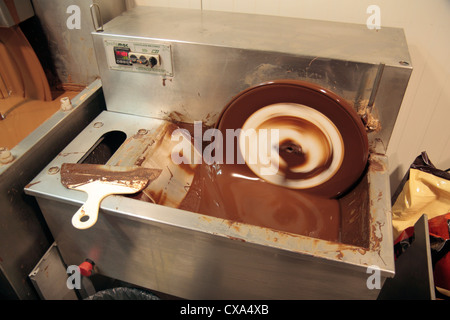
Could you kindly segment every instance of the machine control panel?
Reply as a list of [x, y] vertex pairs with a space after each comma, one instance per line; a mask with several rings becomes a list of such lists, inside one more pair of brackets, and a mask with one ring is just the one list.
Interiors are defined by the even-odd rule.
[[171, 49], [170, 45], [152, 42], [121, 41], [111, 40], [105, 40], [104, 44], [106, 52], [107, 62], [110, 69], [115, 70], [135, 72], [140, 72], [156, 74], [168, 76], [173, 76]]

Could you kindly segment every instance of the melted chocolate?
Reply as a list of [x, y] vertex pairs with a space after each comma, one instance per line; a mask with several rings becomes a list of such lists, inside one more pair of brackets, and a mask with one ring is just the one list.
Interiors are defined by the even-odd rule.
[[228, 169], [223, 175], [223, 168], [230, 165], [213, 165], [202, 164], [197, 169], [194, 181], [187, 195], [178, 208], [186, 210], [229, 220], [301, 235], [333, 241], [339, 241], [340, 211], [338, 200], [321, 197], [303, 192], [288, 189], [268, 183], [258, 178], [243, 175]]
[[[256, 176], [245, 164], [216, 164], [211, 166], [204, 164], [198, 166], [193, 183], [180, 208], [194, 212], [249, 224], [332, 241], [339, 241], [341, 217], [339, 202], [336, 197], [349, 189], [362, 173], [366, 165], [368, 156], [368, 145], [366, 133], [361, 121], [352, 108], [335, 95], [313, 84], [290, 80], [277, 81], [248, 89], [234, 98], [224, 110], [219, 119], [217, 127], [224, 135], [224, 145], [227, 144], [225, 133], [227, 129], [239, 129], [243, 127], [246, 120], [256, 111], [268, 105], [282, 102], [297, 103], [312, 107], [327, 116], [336, 126], [344, 141], [344, 153], [342, 166], [332, 178], [320, 186], [306, 190], [295, 190], [282, 187], [269, 183]], [[280, 145], [279, 154], [287, 163], [285, 178], [293, 177], [299, 178], [299, 174], [290, 172], [289, 168], [297, 166], [308, 160], [302, 150], [301, 145], [285, 139]], [[279, 125], [289, 126], [315, 133], [320, 138], [320, 130], [310, 123], [287, 117], [283, 119], [279, 117], [263, 123], [265, 128], [275, 128]], [[329, 165], [332, 153], [324, 136], [321, 144], [325, 152], [324, 159], [314, 171], [300, 174], [304, 177], [318, 174]], [[225, 147], [223, 159], [227, 159]], [[236, 144], [233, 152], [238, 153]]]
[[307, 179], [318, 175], [331, 165], [332, 155], [332, 151], [329, 146], [326, 138], [320, 130], [313, 124], [307, 121], [302, 121], [301, 119], [289, 117], [279, 117], [268, 121], [264, 122], [264, 127], [275, 128], [291, 127], [299, 131], [307, 132], [312, 135], [316, 136], [320, 143], [321, 148], [323, 151], [323, 156], [322, 161], [319, 166], [308, 172], [303, 172], [301, 173], [292, 171], [293, 168], [303, 165], [309, 161], [307, 154], [302, 151], [302, 148], [299, 143], [291, 140], [282, 141], [279, 146], [279, 156], [286, 162], [286, 166], [281, 166], [280, 169], [286, 179], [291, 179], [295, 180], [300, 179]]
[[[336, 127], [342, 137], [344, 148], [342, 163], [338, 171], [326, 182], [312, 188], [308, 189], [308, 193], [329, 198], [336, 198], [351, 188], [361, 175], [366, 167], [368, 156], [368, 141], [363, 123], [351, 106], [344, 102], [340, 97], [329, 91], [314, 84], [292, 80], [278, 80], [247, 89], [238, 95], [226, 106], [219, 119], [217, 127], [220, 131], [224, 132], [229, 129], [235, 129], [242, 128], [246, 120], [255, 112], [269, 105], [284, 103], [298, 104], [310, 107], [325, 115]], [[285, 119], [278, 117], [275, 121], [281, 121], [278, 125], [290, 125], [308, 130], [318, 130], [308, 122], [302, 122], [297, 119], [293, 120], [289, 117]], [[328, 166], [333, 151], [328, 149], [320, 165], [315, 170], [307, 175], [317, 175]], [[256, 177], [247, 166], [240, 168], [232, 168], [232, 170], [238, 170], [240, 174]], [[324, 139], [321, 144], [322, 149], [327, 150], [327, 144]], [[294, 178], [305, 178], [303, 172]], [[274, 118], [271, 126], [277, 128]], [[225, 136], [224, 143], [228, 144]], [[320, 138], [320, 133], [316, 134]]]
[[[230, 163], [209, 165], [204, 162], [196, 167], [194, 180], [182, 202], [179, 204], [178, 208], [207, 215], [253, 225], [331, 241], [340, 241], [340, 230], [341, 216], [339, 201], [335, 198], [349, 188], [361, 175], [366, 165], [368, 154], [368, 144], [363, 125], [352, 109], [333, 94], [314, 85], [295, 81], [281, 81], [249, 89], [232, 100], [220, 117], [217, 128], [222, 132], [226, 146], [226, 129], [241, 129], [245, 121], [253, 112], [270, 104], [282, 102], [297, 103], [316, 107], [336, 125], [344, 140], [345, 150], [341, 167], [333, 177], [322, 185], [306, 190], [298, 190], [290, 189], [266, 182], [254, 174], [246, 164]], [[300, 144], [288, 139], [280, 143], [279, 154], [287, 164], [286, 177], [299, 177], [297, 173], [290, 172], [289, 168], [300, 165], [308, 160]], [[315, 171], [299, 174], [304, 176], [316, 175], [328, 165], [333, 150], [326, 149], [324, 159]], [[284, 123], [307, 130], [317, 130], [306, 123], [301, 123], [297, 120], [292, 123], [292, 119], [284, 119]], [[223, 149], [223, 159], [227, 159], [226, 148]], [[236, 143], [233, 152], [238, 153]], [[276, 128], [276, 122], [269, 125]]]

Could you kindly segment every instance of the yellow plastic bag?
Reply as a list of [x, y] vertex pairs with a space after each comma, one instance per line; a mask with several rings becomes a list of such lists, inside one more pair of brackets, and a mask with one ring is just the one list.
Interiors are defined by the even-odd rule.
[[393, 231], [394, 241], [400, 235], [403, 230], [414, 225], [417, 220], [424, 214], [427, 214], [428, 219], [450, 212], [450, 174], [442, 170], [436, 169], [429, 160], [424, 151], [415, 161], [411, 166], [409, 170], [409, 177], [405, 183], [392, 208], [392, 215]]

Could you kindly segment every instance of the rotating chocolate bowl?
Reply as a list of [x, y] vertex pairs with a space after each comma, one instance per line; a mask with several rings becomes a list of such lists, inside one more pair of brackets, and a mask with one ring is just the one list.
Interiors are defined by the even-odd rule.
[[[78, 265], [87, 258], [95, 262], [98, 273], [145, 288], [188, 299], [372, 299], [377, 297], [386, 278], [395, 276], [394, 264], [389, 180], [386, 150], [412, 69], [402, 29], [386, 28], [375, 31], [359, 25], [276, 17], [179, 9], [137, 7], [112, 20], [93, 36], [106, 107], [24, 190], [36, 198], [66, 265]], [[66, 188], [58, 171], [66, 163], [90, 164], [157, 169], [160, 175], [139, 192], [132, 195], [111, 195], [102, 200], [95, 225], [82, 230], [73, 226], [72, 217], [86, 200], [86, 193]], [[369, 276], [378, 277], [374, 288]]]

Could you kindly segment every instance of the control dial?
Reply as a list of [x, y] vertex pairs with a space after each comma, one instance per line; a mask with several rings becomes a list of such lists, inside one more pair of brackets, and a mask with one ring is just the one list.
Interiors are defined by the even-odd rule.
[[129, 60], [131, 64], [138, 64], [143, 66], [147, 66], [151, 68], [155, 67], [160, 65], [159, 55], [152, 55], [137, 53], [130, 53], [129, 56]]
[[157, 65], [158, 65], [158, 61], [159, 62], [157, 58], [153, 56], [151, 58], [150, 56], [149, 63], [151, 68], [152, 68]]
[[130, 58], [130, 62], [133, 64], [137, 63], [137, 61], [138, 59], [136, 55], [132, 54], [128, 57]]
[[138, 62], [140, 64], [147, 66], [148, 64], [148, 60], [146, 56], [142, 55], [140, 55]]

